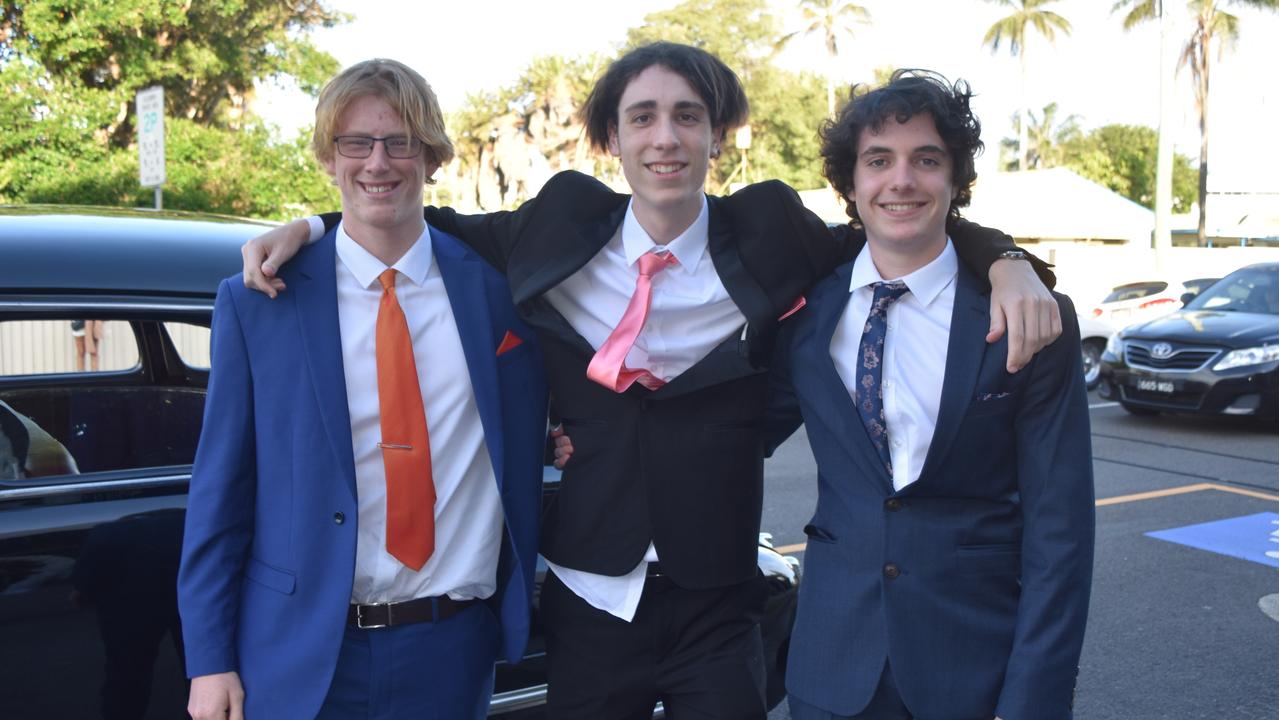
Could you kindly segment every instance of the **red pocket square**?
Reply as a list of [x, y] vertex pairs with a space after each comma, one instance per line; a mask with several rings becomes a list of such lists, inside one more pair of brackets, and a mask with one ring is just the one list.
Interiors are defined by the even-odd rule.
[[807, 305], [805, 296], [800, 296], [791, 309], [784, 313], [778, 318], [778, 322], [782, 321], [794, 314]]
[[508, 329], [496, 352], [496, 356], [500, 356], [522, 344], [523, 340]]

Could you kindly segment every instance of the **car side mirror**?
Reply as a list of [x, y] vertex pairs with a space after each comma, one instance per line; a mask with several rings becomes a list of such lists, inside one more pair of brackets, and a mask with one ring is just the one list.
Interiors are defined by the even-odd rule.
[[1197, 296], [1196, 293], [1191, 292], [1187, 292], [1180, 295], [1180, 300], [1183, 307], [1191, 301]]

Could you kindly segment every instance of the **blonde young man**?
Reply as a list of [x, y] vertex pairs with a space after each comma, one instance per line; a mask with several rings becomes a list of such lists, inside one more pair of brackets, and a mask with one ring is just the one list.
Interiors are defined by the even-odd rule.
[[194, 718], [484, 718], [497, 656], [519, 660], [528, 633], [546, 408], [543, 372], [534, 336], [516, 317], [505, 281], [457, 240], [423, 222], [423, 185], [453, 153], [434, 94], [420, 75], [394, 60], [370, 60], [346, 69], [324, 88], [317, 107], [313, 151], [342, 192], [343, 222], [301, 253], [285, 272], [294, 291], [275, 303], [231, 277], [220, 287], [213, 321], [212, 368], [204, 425], [192, 479], [178, 589]]

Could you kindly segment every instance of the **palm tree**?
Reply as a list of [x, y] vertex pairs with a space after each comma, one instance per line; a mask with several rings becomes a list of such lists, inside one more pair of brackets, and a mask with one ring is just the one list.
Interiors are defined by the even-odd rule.
[[[1206, 246], [1206, 219], [1208, 160], [1208, 103], [1210, 62], [1215, 40], [1217, 60], [1236, 43], [1239, 35], [1239, 18], [1221, 8], [1232, 4], [1260, 9], [1279, 10], [1279, 0], [1189, 0], [1188, 7], [1194, 15], [1194, 27], [1182, 52], [1179, 67], [1190, 66], [1194, 85], [1196, 106], [1201, 136], [1199, 166], [1198, 199], [1199, 205], [1198, 230], [1198, 242], [1200, 246]], [[1116, 0], [1111, 12], [1128, 9], [1123, 22], [1125, 29], [1129, 29], [1145, 21], [1158, 18], [1162, 9], [1162, 0]]]
[[841, 35], [853, 36], [853, 23], [868, 24], [870, 21], [870, 12], [865, 7], [841, 0], [800, 0], [799, 4], [806, 27], [783, 36], [776, 45], [779, 50], [796, 36], [820, 33], [823, 38], [830, 64], [826, 77], [828, 115], [833, 115], [835, 110], [835, 101], [834, 78], [839, 53], [838, 40]]
[[[1029, 169], [1046, 169], [1059, 166], [1064, 163], [1065, 145], [1080, 136], [1079, 115], [1071, 114], [1059, 121], [1057, 115], [1059, 108], [1057, 102], [1051, 102], [1043, 108], [1042, 115], [1037, 116], [1032, 110], [1029, 115], [1027, 165]], [[1018, 139], [1006, 138], [1001, 143], [1001, 164], [1004, 157], [1017, 153], [1020, 158]], [[1013, 115], [1013, 123], [1019, 130], [1022, 122], [1022, 112]], [[1011, 169], [1018, 161], [1012, 161], [1006, 169]]]
[[[1012, 9], [1012, 13], [998, 21], [989, 28], [982, 43], [991, 47], [992, 53], [998, 52], [1002, 42], [1007, 41], [1011, 55], [1019, 57], [1021, 74], [1021, 105], [1024, 110], [1023, 117], [1031, 115], [1026, 92], [1027, 65], [1026, 52], [1026, 42], [1028, 38], [1028, 28], [1032, 27], [1050, 42], [1055, 41], [1057, 30], [1068, 36], [1071, 31], [1071, 24], [1061, 15], [1041, 8], [1059, 0], [986, 0]], [[1027, 136], [1028, 123], [1021, 123], [1019, 131], [1019, 148], [1018, 169], [1024, 171], [1027, 167], [1026, 158], [1029, 144]]]

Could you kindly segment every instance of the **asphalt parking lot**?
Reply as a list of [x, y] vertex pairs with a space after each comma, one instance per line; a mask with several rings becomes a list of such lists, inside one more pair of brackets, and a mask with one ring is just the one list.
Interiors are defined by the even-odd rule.
[[[1238, 418], [1136, 417], [1092, 394], [1090, 398], [1097, 505], [1097, 546], [1091, 609], [1077, 689], [1076, 717], [1086, 720], [1122, 720], [1218, 718], [1279, 719], [1279, 424], [1262, 424]], [[803, 559], [803, 529], [815, 502], [812, 458], [801, 430], [767, 464], [764, 529], [774, 533], [776, 544]], [[770, 715], [770, 720], [790, 720], [784, 704]]]

